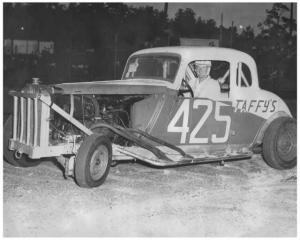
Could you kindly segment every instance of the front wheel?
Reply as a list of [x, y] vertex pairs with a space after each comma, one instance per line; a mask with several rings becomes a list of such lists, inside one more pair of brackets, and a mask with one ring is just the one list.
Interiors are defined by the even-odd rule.
[[110, 140], [106, 137], [98, 134], [94, 134], [89, 136], [84, 140], [79, 149], [76, 157], [75, 166], [75, 179], [77, 183], [80, 187], [90, 188], [99, 186], [103, 184], [109, 172], [112, 158], [112, 148]]
[[263, 156], [267, 164], [276, 169], [289, 169], [295, 167], [297, 163], [297, 129], [296, 122], [294, 119], [287, 117], [281, 117], [274, 120], [267, 129], [264, 136], [263, 141]]

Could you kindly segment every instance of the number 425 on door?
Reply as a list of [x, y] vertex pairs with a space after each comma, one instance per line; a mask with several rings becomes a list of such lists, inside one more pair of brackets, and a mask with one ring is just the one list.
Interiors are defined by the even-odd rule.
[[[194, 99], [192, 107], [193, 111], [197, 109], [201, 106], [205, 106], [206, 108], [205, 112], [200, 118], [194, 129], [192, 129], [187, 143], [194, 144], [203, 144], [208, 143], [210, 138], [212, 143], [223, 143], [228, 140], [231, 122], [231, 117], [227, 115], [220, 115], [220, 110], [222, 106], [229, 106], [221, 102], [216, 102], [216, 105], [214, 113], [214, 119], [219, 122], [225, 122], [225, 132], [224, 136], [217, 136], [214, 132], [211, 136], [205, 137], [195, 137], [198, 133], [205, 124], [210, 115], [213, 111], [213, 101], [206, 99]], [[176, 132], [181, 133], [180, 144], [186, 144], [187, 139], [187, 135], [190, 131], [190, 127], [188, 126], [190, 113], [190, 99], [184, 99], [182, 103], [178, 109], [176, 113], [168, 125], [167, 132]], [[182, 116], [183, 121], [181, 126], [176, 126], [176, 122], [177, 123]]]

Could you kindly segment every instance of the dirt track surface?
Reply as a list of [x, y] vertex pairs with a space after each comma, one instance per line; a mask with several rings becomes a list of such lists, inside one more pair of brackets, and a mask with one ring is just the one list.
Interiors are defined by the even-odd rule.
[[297, 180], [296, 169], [281, 171], [271, 169], [262, 161], [260, 156], [256, 156], [251, 160], [238, 161], [227, 163], [223, 166], [212, 164], [189, 166], [167, 169], [156, 169], [135, 163], [120, 164], [112, 168], [105, 183], [101, 187], [93, 189], [81, 189], [71, 180], [64, 180], [61, 170], [51, 162], [45, 162], [35, 168], [15, 168], [4, 162], [4, 211], [4, 237], [55, 237], [62, 236], [66, 237], [105, 236], [149, 237], [156, 236], [166, 237], [170, 236], [175, 237], [216, 237], [220, 236], [275, 237], [280, 236], [295, 237], [297, 229], [296, 225], [296, 198]]

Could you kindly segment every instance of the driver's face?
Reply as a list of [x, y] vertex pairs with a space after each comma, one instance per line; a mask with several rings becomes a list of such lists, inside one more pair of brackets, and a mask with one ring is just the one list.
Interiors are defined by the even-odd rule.
[[196, 64], [195, 69], [197, 73], [198, 77], [200, 81], [203, 80], [209, 76], [209, 74], [211, 66], [207, 64]]

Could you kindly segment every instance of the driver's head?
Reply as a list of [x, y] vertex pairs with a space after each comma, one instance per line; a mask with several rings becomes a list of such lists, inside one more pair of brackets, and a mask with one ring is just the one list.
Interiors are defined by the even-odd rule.
[[195, 70], [198, 76], [199, 81], [201, 81], [207, 78], [209, 75], [211, 67], [211, 61], [195, 61], [194, 64]]

